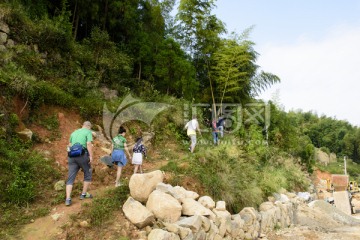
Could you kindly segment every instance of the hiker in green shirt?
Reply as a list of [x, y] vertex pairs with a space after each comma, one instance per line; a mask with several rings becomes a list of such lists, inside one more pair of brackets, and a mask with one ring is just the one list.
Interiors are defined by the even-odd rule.
[[92, 143], [93, 137], [91, 129], [91, 123], [88, 121], [84, 121], [82, 128], [75, 130], [70, 136], [68, 148], [72, 146], [77, 143], [80, 143], [83, 147], [84, 150], [82, 151], [81, 155], [74, 157], [68, 157], [68, 178], [66, 184], [66, 198], [65, 205], [70, 207], [71, 203], [71, 194], [74, 182], [77, 174], [80, 169], [82, 169], [84, 173], [84, 180], [82, 192], [79, 198], [82, 200], [86, 198], [92, 198], [91, 194], [87, 193], [87, 190], [92, 180], [91, 163], [93, 159], [93, 148]]
[[118, 135], [113, 138], [112, 141], [111, 151], [112, 153], [111, 155], [113, 163], [118, 166], [117, 171], [116, 179], [115, 183], [115, 187], [121, 186], [120, 179], [122, 171], [122, 168], [127, 164], [127, 160], [125, 152], [125, 150], [127, 154], [130, 158], [130, 154], [127, 148], [126, 142], [127, 142], [125, 138], [126, 130], [125, 128], [121, 126], [118, 131]]

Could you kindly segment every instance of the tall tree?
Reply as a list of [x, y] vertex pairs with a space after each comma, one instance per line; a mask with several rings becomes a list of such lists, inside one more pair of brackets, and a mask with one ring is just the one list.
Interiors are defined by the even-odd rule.
[[212, 75], [215, 79], [216, 85], [217, 98], [219, 99], [221, 104], [222, 104], [224, 100], [231, 102], [238, 102], [242, 100], [248, 100], [262, 90], [281, 80], [278, 77], [272, 74], [263, 72], [258, 73], [259, 67], [256, 63], [257, 55], [253, 48], [254, 43], [246, 39], [251, 29], [247, 29], [240, 37], [234, 34], [228, 39], [224, 39], [221, 46], [219, 47], [217, 52], [215, 52], [213, 56]]
[[172, 39], [168, 37], [163, 43], [160, 47], [159, 51], [155, 57], [155, 62], [156, 62], [154, 75], [159, 79], [155, 83], [158, 89], [160, 89], [168, 94], [175, 95], [179, 97], [183, 97], [187, 99], [192, 99], [194, 95], [198, 89], [198, 85], [195, 79], [195, 70], [190, 61], [187, 59], [185, 54], [181, 48], [179, 44]]
[[210, 73], [210, 60], [213, 54], [220, 45], [220, 35], [226, 32], [224, 23], [215, 16], [211, 11], [215, 6], [215, 0], [181, 0], [178, 8], [178, 12], [176, 16], [177, 23], [176, 28], [177, 37], [180, 41], [183, 47], [190, 55], [196, 70], [196, 78], [201, 89], [206, 89], [210, 88], [214, 110], [216, 115], [215, 101], [213, 89], [213, 82]]

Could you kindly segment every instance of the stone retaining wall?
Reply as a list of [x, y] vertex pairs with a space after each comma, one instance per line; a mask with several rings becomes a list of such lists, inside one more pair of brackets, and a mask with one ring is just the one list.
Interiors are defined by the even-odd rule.
[[[296, 223], [297, 205], [305, 201], [295, 194], [284, 191], [282, 194], [276, 194], [272, 201], [265, 202], [260, 205], [259, 210], [249, 207], [244, 208], [238, 213], [232, 214], [226, 210], [226, 203], [223, 201], [214, 202], [212, 198], [208, 196], [200, 196], [196, 193], [177, 186], [174, 187], [168, 184], [163, 183], [164, 175], [160, 170], [149, 173], [132, 175], [129, 183], [131, 195], [123, 206], [123, 211], [126, 217], [136, 226], [140, 228], [138, 239], [158, 240], [167, 239], [180, 239], [184, 240], [197, 239], [254, 239], [265, 237], [268, 232], [280, 228], [285, 228]], [[147, 231], [143, 230], [145, 227]]]

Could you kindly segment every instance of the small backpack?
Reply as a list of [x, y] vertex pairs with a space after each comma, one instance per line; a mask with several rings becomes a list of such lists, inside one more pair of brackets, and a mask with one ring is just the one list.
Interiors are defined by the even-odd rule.
[[79, 143], [76, 143], [70, 147], [70, 151], [68, 152], [68, 156], [71, 157], [77, 157], [83, 155], [85, 151], [84, 147]]

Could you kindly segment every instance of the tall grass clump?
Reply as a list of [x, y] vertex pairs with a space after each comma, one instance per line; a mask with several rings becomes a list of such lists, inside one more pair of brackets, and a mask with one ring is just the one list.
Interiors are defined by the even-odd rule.
[[101, 226], [109, 220], [115, 214], [114, 210], [120, 210], [122, 205], [124, 204], [129, 195], [130, 191], [127, 184], [120, 187], [113, 189], [108, 190], [103, 196], [93, 199], [91, 206], [85, 210], [84, 216], [88, 219], [90, 219], [92, 225], [97, 227]]
[[[216, 200], [224, 200], [231, 211], [235, 213], [239, 211], [244, 207], [250, 206], [257, 207], [270, 196], [282, 188], [292, 191], [305, 190], [309, 183], [304, 174], [292, 158], [278, 158], [269, 156], [269, 160], [265, 163], [263, 157], [248, 153], [245, 148], [235, 145], [219, 145], [221, 146], [211, 147], [201, 147], [190, 162], [190, 166], [187, 170], [189, 174], [199, 179], [206, 189], [209, 195]], [[270, 149], [266, 154], [270, 154]]]
[[208, 148], [203, 150], [198, 154], [204, 161], [192, 161], [189, 169], [194, 176], [200, 180], [207, 190], [208, 193], [216, 200], [222, 200], [226, 201], [227, 205], [232, 212], [237, 212], [242, 208], [246, 206], [254, 206], [259, 205], [262, 201], [262, 191], [257, 183], [258, 177], [257, 178], [258, 172], [253, 160], [242, 155], [241, 151], [237, 150], [235, 146], [221, 146], [214, 148]]

